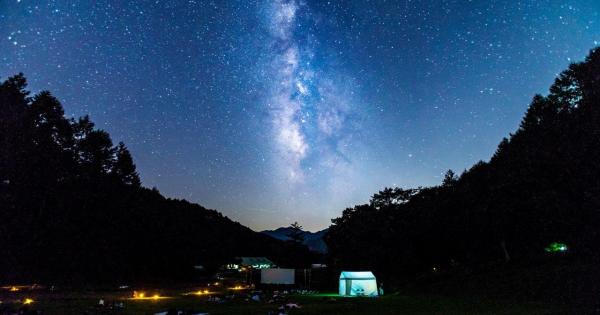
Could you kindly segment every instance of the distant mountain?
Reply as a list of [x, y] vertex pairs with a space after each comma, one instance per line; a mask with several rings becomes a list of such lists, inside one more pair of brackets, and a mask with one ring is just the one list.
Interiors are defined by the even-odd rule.
[[[304, 241], [303, 244], [307, 246], [311, 250], [322, 253], [327, 253], [327, 247], [323, 239], [325, 234], [327, 233], [328, 229], [325, 229], [317, 232], [303, 231], [303, 237]], [[288, 227], [283, 227], [273, 230], [267, 230], [260, 232], [276, 239], [285, 241], [290, 240], [289, 236], [292, 232], [292, 228]]]

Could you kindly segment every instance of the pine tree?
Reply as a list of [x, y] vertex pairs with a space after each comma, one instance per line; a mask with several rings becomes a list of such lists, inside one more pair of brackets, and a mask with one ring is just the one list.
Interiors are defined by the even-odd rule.
[[290, 226], [291, 231], [289, 232], [287, 236], [290, 237], [291, 241], [295, 242], [296, 243], [303, 243], [304, 239], [303, 233], [303, 227], [297, 222], [293, 222]]
[[443, 180], [442, 185], [443, 186], [447, 187], [452, 186], [458, 182], [458, 178], [454, 172], [451, 169], [446, 172]]
[[121, 182], [128, 185], [132, 185], [138, 187], [141, 185], [139, 175], [136, 170], [136, 167], [133, 161], [133, 159], [129, 151], [126, 147], [121, 141], [117, 147], [116, 154], [116, 161], [113, 168], [113, 172]]

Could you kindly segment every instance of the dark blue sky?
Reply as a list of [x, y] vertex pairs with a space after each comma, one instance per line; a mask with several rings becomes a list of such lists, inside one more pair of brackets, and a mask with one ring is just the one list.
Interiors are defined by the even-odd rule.
[[311, 230], [323, 228], [346, 207], [367, 202], [370, 195], [385, 186], [415, 187], [438, 184], [447, 168], [460, 172], [479, 160], [488, 160], [502, 137], [515, 130], [534, 93], [545, 93], [556, 75], [572, 61], [581, 60], [600, 40], [600, 2], [594, 0], [572, 1], [328, 1], [277, 0], [205, 1], [60, 1], [0, 0], [0, 79], [24, 71], [34, 92], [47, 88], [60, 98], [69, 116], [91, 115], [97, 126], [110, 132], [114, 142], [124, 141], [134, 154], [144, 185], [155, 186], [167, 196], [184, 198], [215, 209], [255, 229], [271, 228], [297, 221]]

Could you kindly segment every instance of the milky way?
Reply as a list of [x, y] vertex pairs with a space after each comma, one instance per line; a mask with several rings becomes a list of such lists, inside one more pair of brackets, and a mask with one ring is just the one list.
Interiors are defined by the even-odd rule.
[[555, 76], [571, 62], [582, 59], [600, 40], [600, 3], [595, 0], [565, 1], [396, 1], [340, 0], [122, 1], [0, 0], [0, 78], [24, 71], [32, 90], [50, 89], [63, 103], [69, 116], [89, 114], [99, 127], [108, 131], [115, 142], [124, 141], [131, 149], [145, 186], [156, 187], [167, 196], [187, 199], [215, 209], [255, 229], [273, 228], [296, 221], [312, 230], [326, 227], [345, 207], [368, 201], [370, 195], [385, 186], [415, 187], [438, 184], [447, 168], [460, 172], [479, 160], [489, 158], [502, 138], [515, 130], [534, 93], [545, 93]]
[[303, 113], [305, 102], [304, 97], [309, 93], [304, 81], [312, 80], [307, 73], [311, 73], [307, 66], [308, 62], [303, 60], [293, 34], [296, 24], [297, 4], [293, 1], [285, 3], [281, 1], [274, 1], [270, 20], [270, 27], [275, 53], [273, 62], [274, 78], [273, 94], [268, 105], [272, 110], [275, 138], [281, 149], [281, 153], [287, 174], [291, 180], [297, 180], [302, 178], [301, 162], [306, 156], [309, 147], [302, 129], [302, 125], [309, 117]]
[[313, 171], [318, 172], [329, 167], [323, 163], [325, 159], [337, 156], [343, 158], [342, 152], [337, 150], [338, 142], [350, 134], [348, 128], [342, 132], [347, 112], [350, 108], [347, 98], [337, 86], [345, 83], [328, 80], [332, 73], [336, 73], [338, 69], [327, 69], [327, 55], [319, 62], [322, 66], [317, 66], [319, 45], [311, 41], [312, 33], [298, 30], [296, 25], [315, 24], [306, 5], [301, 6], [295, 1], [273, 1], [269, 6], [269, 28], [272, 39], [270, 45], [273, 52], [273, 57], [270, 65], [273, 79], [268, 106], [272, 116], [274, 138], [278, 147], [276, 153], [284, 176], [292, 183], [302, 183]]

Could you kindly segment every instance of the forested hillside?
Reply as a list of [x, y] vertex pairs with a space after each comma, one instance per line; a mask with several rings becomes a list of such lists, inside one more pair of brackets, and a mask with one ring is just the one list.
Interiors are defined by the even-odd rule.
[[202, 265], [210, 271], [234, 256], [251, 255], [265, 255], [282, 265], [301, 265], [310, 262], [306, 247], [273, 239], [268, 236], [256, 233], [215, 211], [181, 200], [166, 199], [155, 189], [142, 188], [131, 154], [123, 143], [114, 145], [108, 133], [95, 127], [89, 117], [74, 119], [65, 118], [62, 104], [48, 91], [31, 96], [26, 89], [26, 80], [23, 75], [16, 75], [0, 85], [0, 281], [21, 281], [78, 283], [82, 280], [93, 282], [120, 283], [126, 281], [191, 281], [194, 271], [193, 266]]
[[471, 270], [495, 263], [516, 262], [523, 263], [534, 262], [549, 254], [543, 249], [553, 242], [565, 243], [569, 256], [584, 258], [594, 258], [600, 254], [600, 49], [592, 50], [584, 62], [573, 64], [558, 76], [547, 96], [535, 95], [518, 129], [508, 137], [502, 140], [489, 162], [478, 162], [458, 177], [450, 170], [440, 186], [413, 189], [387, 188], [373, 196], [370, 204], [360, 205], [345, 210], [342, 216], [333, 220], [326, 239], [333, 262], [340, 268], [372, 268], [380, 275], [399, 281], [413, 279], [419, 274], [452, 270]]

